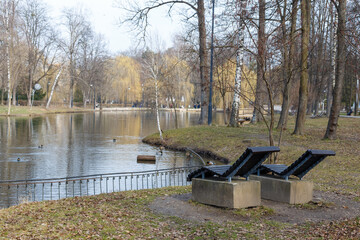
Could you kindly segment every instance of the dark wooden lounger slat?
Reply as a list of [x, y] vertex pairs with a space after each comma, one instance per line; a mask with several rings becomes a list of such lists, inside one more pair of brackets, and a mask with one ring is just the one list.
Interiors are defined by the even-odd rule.
[[301, 179], [305, 175], [312, 169], [328, 156], [335, 156], [335, 152], [327, 150], [308, 150], [297, 160], [289, 166], [282, 164], [265, 164], [260, 166], [258, 173], [267, 173], [271, 172], [287, 180], [289, 176], [292, 175], [299, 177]]
[[247, 149], [233, 165], [213, 166], [209, 166], [203, 167], [189, 174], [187, 179], [189, 182], [193, 178], [201, 177], [203, 178], [214, 177], [218, 177], [225, 178], [229, 180], [234, 176], [239, 176], [247, 178], [252, 173], [261, 165], [271, 153], [280, 151], [279, 147], [252, 147]]

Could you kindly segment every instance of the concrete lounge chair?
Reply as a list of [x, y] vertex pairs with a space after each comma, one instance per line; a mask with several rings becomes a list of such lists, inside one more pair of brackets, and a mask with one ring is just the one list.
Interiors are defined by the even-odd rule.
[[297, 176], [300, 180], [312, 169], [328, 156], [335, 156], [335, 152], [328, 150], [307, 150], [301, 157], [289, 166], [282, 164], [265, 164], [260, 166], [257, 171], [258, 175], [263, 174], [271, 173], [280, 177], [288, 181], [289, 176], [292, 175]]
[[256, 171], [261, 164], [266, 160], [271, 153], [280, 151], [279, 147], [270, 146], [272, 147], [251, 147], [246, 149], [246, 150], [240, 157], [233, 165], [206, 166], [203, 167], [193, 172], [188, 175], [187, 180], [190, 181], [194, 178], [202, 177], [201, 178], [217, 177], [221, 179], [225, 179], [231, 182], [231, 178], [235, 176], [246, 177], [247, 181], [250, 174]]

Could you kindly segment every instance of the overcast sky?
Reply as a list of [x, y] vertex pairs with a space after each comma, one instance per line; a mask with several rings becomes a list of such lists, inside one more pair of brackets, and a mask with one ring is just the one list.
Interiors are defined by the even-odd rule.
[[[88, 12], [89, 20], [92, 24], [95, 30], [95, 32], [103, 34], [108, 43], [109, 49], [112, 53], [115, 53], [128, 50], [135, 47], [135, 40], [125, 27], [120, 27], [116, 24], [122, 11], [114, 6], [114, 0], [44, 0], [50, 8], [51, 16], [58, 21], [61, 15], [61, 12], [64, 7], [72, 7], [76, 6], [81, 7]], [[152, 14], [150, 19], [152, 27], [150, 32], [159, 34], [166, 45], [168, 47], [172, 46], [172, 40], [174, 36], [180, 28], [179, 24], [166, 17], [166, 9], [158, 10]]]

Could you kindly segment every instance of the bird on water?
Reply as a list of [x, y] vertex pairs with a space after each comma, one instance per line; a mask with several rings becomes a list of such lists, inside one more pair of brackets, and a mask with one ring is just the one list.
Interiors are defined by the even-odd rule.
[[162, 146], [159, 147], [160, 152], [161, 156], [163, 153], [164, 147]]

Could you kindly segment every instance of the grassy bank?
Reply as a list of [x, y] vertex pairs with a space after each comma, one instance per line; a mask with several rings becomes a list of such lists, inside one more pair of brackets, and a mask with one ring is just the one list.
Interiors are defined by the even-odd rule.
[[[85, 112], [89, 111], [93, 111], [93, 109], [89, 108], [83, 108], [75, 107], [71, 109], [63, 107], [57, 107], [46, 109], [45, 107], [41, 107], [35, 106], [31, 108], [27, 106], [12, 106], [11, 109], [10, 116], [26, 116], [41, 115], [45, 114], [64, 113]], [[0, 106], [0, 116], [7, 116], [8, 111], [8, 107], [6, 106]]]
[[[281, 151], [278, 156], [278, 163], [290, 164], [308, 149], [317, 149], [332, 150], [336, 152], [336, 156], [327, 158], [319, 165], [306, 175], [305, 179], [313, 180], [316, 184], [316, 188], [322, 190], [328, 190], [360, 197], [360, 119], [340, 118], [338, 130], [338, 140], [331, 141], [322, 139], [326, 129], [327, 122], [327, 118], [307, 119], [306, 132], [305, 136], [295, 136], [291, 134], [294, 128], [294, 118], [290, 119], [289, 129], [282, 134], [282, 141], [280, 147]], [[248, 146], [264, 146], [268, 145], [268, 134], [265, 124], [252, 125], [248, 124], [243, 127], [233, 128], [222, 126], [203, 126], [165, 131], [163, 134], [164, 140], [164, 145], [175, 149], [182, 149], [189, 147], [199, 152], [210, 152], [219, 157], [234, 161], [241, 155]], [[144, 138], [145, 142], [153, 144], [160, 144], [158, 133]], [[276, 143], [279, 136], [280, 132], [276, 130], [274, 132]]]

